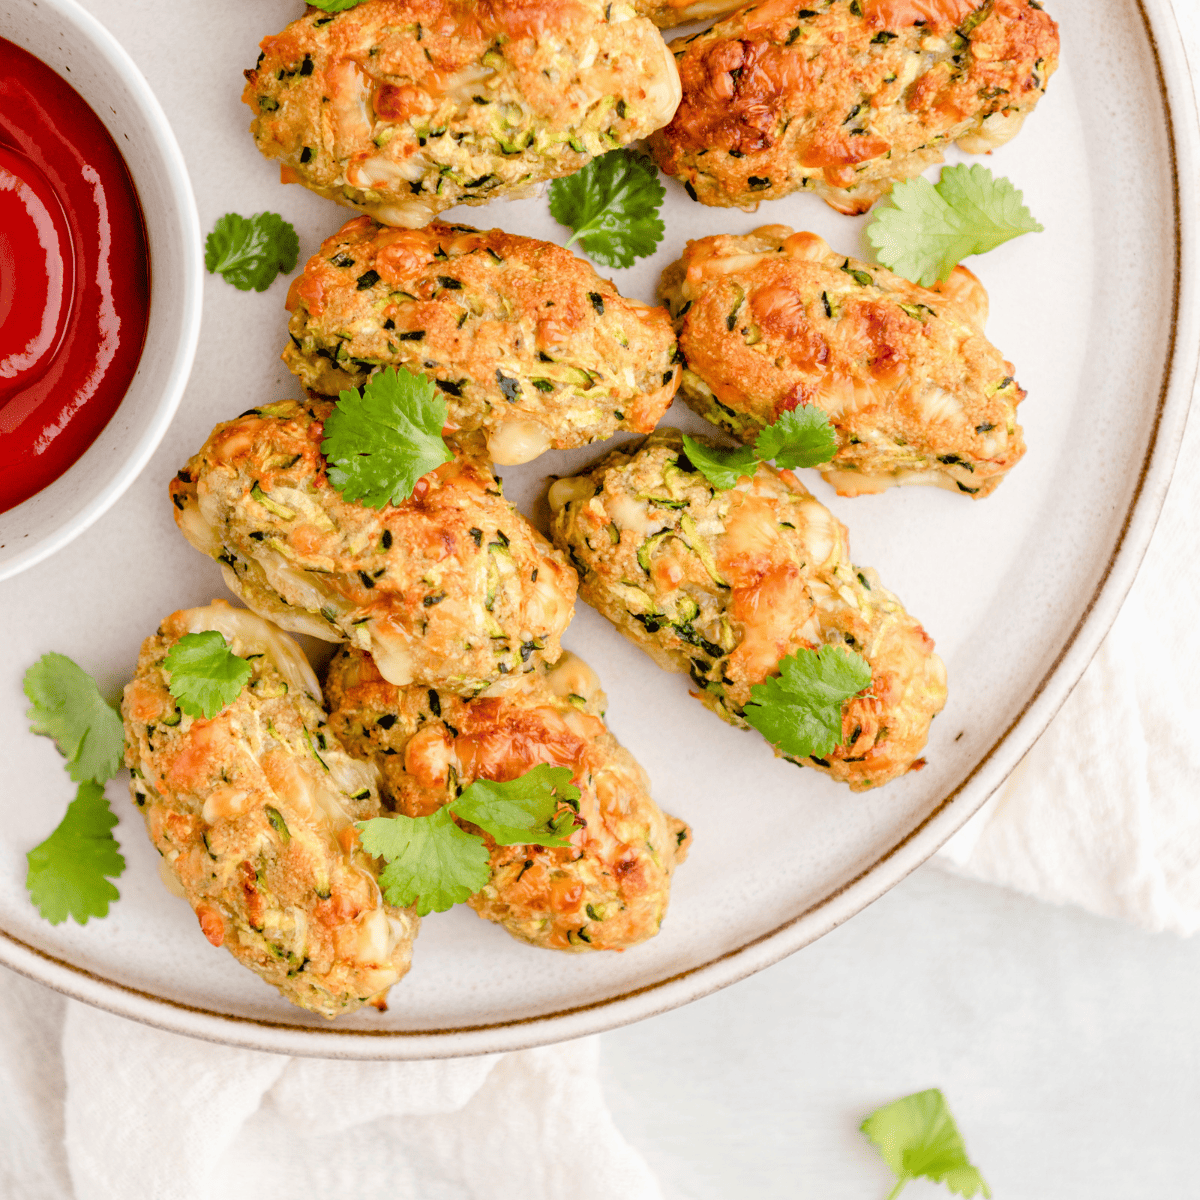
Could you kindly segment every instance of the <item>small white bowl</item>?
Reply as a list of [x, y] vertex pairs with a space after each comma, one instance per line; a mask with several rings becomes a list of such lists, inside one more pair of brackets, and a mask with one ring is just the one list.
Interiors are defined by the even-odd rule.
[[58, 479], [21, 504], [0, 515], [0, 579], [7, 578], [48, 557], [86, 529], [113, 505], [145, 466], [173, 418], [191, 370], [200, 328], [203, 274], [199, 219], [183, 156], [158, 101], [132, 59], [105, 28], [73, 0], [0, 0], [0, 35], [34, 55], [69, 82], [108, 129], [129, 168], [144, 213], [151, 263], [151, 299], [145, 343], [135, 376], [116, 413], [86, 452]]

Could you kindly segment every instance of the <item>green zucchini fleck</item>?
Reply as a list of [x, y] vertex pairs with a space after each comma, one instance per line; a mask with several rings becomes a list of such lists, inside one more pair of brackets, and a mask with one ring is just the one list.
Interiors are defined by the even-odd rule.
[[848, 257], [842, 265], [841, 270], [849, 275], [861, 286], [865, 287], [874, 285], [874, 280], [872, 276], [866, 272], [850, 267]]
[[291, 839], [290, 831], [281, 813], [275, 808], [271, 806], [266, 806], [265, 810], [267, 818], [272, 827], [279, 835], [286, 845]]
[[636, 553], [637, 561], [644, 571], [649, 575], [652, 556], [665, 539], [679, 536], [674, 530], [664, 530], [649, 537], [640, 545]]
[[274, 515], [284, 520], [293, 520], [296, 515], [295, 511], [270, 499], [261, 489], [257, 481], [251, 487], [251, 498]]
[[694, 521], [689, 513], [682, 513], [681, 518], [681, 528], [690, 548], [697, 554], [709, 575], [719, 587], [729, 587], [718, 571], [712, 551], [705, 540], [699, 534]]
[[739, 284], [736, 283], [733, 285], [735, 297], [733, 305], [726, 319], [726, 325], [727, 331], [732, 332], [735, 327], [737, 317], [745, 301], [745, 289]]
[[317, 760], [327, 773], [329, 769], [328, 766], [317, 752], [307, 728], [303, 728], [302, 731], [304, 739], [312, 756]]

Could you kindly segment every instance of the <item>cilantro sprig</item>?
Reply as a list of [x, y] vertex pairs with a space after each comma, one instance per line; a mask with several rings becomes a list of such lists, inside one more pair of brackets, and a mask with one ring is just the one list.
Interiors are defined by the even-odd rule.
[[481, 839], [464, 831], [454, 822], [450, 807], [446, 806], [427, 816], [414, 818], [399, 814], [362, 823], [358, 826], [364, 849], [388, 863], [378, 880], [388, 903], [398, 907], [405, 907], [417, 902], [417, 913], [423, 917], [432, 911], [441, 912], [468, 899], [488, 882], [491, 876], [488, 851]]
[[168, 688], [184, 713], [194, 718], [211, 718], [236, 699], [252, 672], [251, 663], [233, 653], [223, 635], [214, 629], [185, 635], [176, 642], [163, 661], [163, 667], [170, 677]]
[[894, 1200], [911, 1180], [921, 1176], [946, 1185], [952, 1193], [969, 1198], [980, 1193], [989, 1200], [992, 1194], [979, 1171], [969, 1160], [964, 1143], [942, 1092], [933, 1088], [905, 1097], [877, 1110], [864, 1119], [860, 1127], [896, 1175], [897, 1182], [887, 1200]]
[[60, 824], [46, 840], [26, 854], [28, 866], [26, 885], [32, 902], [44, 918], [56, 926], [71, 916], [78, 924], [86, 924], [90, 916], [101, 918], [107, 915], [110, 904], [119, 898], [119, 890], [108, 880], [122, 875], [126, 864], [111, 830], [118, 823], [105, 798], [103, 784], [89, 780], [81, 783]]
[[706, 447], [686, 434], [683, 439], [688, 458], [717, 490], [730, 490], [742, 476], [753, 476], [759, 465], [773, 459], [781, 468], [790, 469], [813, 466], [831, 460], [837, 448], [836, 434], [825, 412], [814, 405], [803, 405], [782, 415], [776, 422], [763, 429], [752, 447], [746, 446], [730, 449]]
[[658, 214], [665, 195], [655, 164], [647, 157], [619, 148], [592, 160], [574, 175], [552, 180], [550, 187], [550, 212], [557, 222], [573, 230], [568, 247], [577, 241], [590, 258], [608, 267], [630, 267], [637, 259], [653, 254], [663, 237], [664, 225]]
[[984, 253], [1024, 233], [1043, 231], [1044, 227], [1034, 219], [1023, 201], [1023, 196], [1006, 177], [995, 178], [988, 168], [976, 164], [945, 167], [936, 186], [922, 176], [895, 186], [890, 194], [890, 205], [879, 205], [865, 232], [879, 262], [901, 276], [927, 287], [944, 280], [964, 257]]
[[362, 388], [343, 391], [325, 423], [325, 435], [320, 448], [327, 459], [330, 484], [348, 501], [379, 509], [390, 503], [398, 505], [411, 496], [418, 478], [454, 458], [441, 435], [447, 419], [447, 406], [428, 377], [390, 367], [372, 376]]
[[27, 711], [31, 732], [52, 737], [66, 760], [65, 766], [70, 778], [77, 783], [93, 781], [101, 784], [115, 775], [121, 766], [124, 749], [124, 736], [120, 716], [103, 699], [93, 678], [69, 658], [57, 653], [47, 653], [26, 671], [23, 687], [33, 706]]
[[126, 865], [111, 831], [117, 822], [104, 795], [104, 784], [120, 770], [125, 747], [121, 718], [103, 699], [93, 678], [66, 656], [49, 652], [27, 669], [23, 687], [33, 706], [27, 712], [32, 733], [52, 736], [64, 758], [68, 776], [80, 786], [58, 826], [45, 841], [28, 852], [26, 886], [35, 907], [53, 925], [70, 918], [83, 925], [92, 917], [104, 917], [120, 892], [109, 880], [120, 876]]
[[276, 213], [264, 212], [245, 218], [236, 213], [228, 213], [219, 218], [205, 241], [205, 265], [208, 272], [220, 274], [226, 281], [242, 291], [265, 292], [278, 274], [288, 274], [295, 268], [299, 253], [299, 241], [293, 226]]
[[842, 742], [842, 709], [846, 701], [871, 684], [872, 670], [863, 656], [843, 648], [825, 645], [816, 650], [801, 649], [779, 661], [779, 676], [772, 676], [751, 688], [751, 699], [744, 707], [744, 715], [747, 722], [789, 758], [826, 757]]
[[500, 845], [566, 846], [573, 830], [580, 792], [571, 782], [571, 769], [540, 764], [517, 779], [505, 782], [476, 780], [453, 801], [429, 815], [416, 818], [399, 815], [377, 818], [357, 824], [365, 851], [387, 862], [379, 880], [388, 903], [401, 908], [415, 903], [418, 915], [444, 911], [470, 898], [490, 880], [489, 852], [481, 837], [462, 829], [453, 818], [457, 817], [485, 831]]
[[364, 2], [364, 0], [306, 0], [309, 4], [328, 13], [336, 13], [349, 10]]

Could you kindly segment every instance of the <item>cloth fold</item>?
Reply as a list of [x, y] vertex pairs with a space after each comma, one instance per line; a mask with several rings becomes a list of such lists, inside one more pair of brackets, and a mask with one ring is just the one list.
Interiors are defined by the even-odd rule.
[[619, 1134], [605, 1104], [598, 1075], [598, 1037], [510, 1054], [425, 1062], [358, 1063], [286, 1057], [214, 1045], [147, 1028], [69, 1001], [62, 1033], [68, 1190], [57, 1177], [44, 1194], [77, 1200], [127, 1200], [131, 1196], [171, 1200], [260, 1200], [308, 1195], [353, 1195], [356, 1200], [562, 1200], [661, 1200], [660, 1189], [645, 1163]]
[[1193, 672], [1200, 661], [1200, 623], [1195, 610], [1200, 584], [1200, 470], [1200, 418], [1192, 412], [1171, 489], [1140, 572], [1110, 633], [1061, 711], [997, 795], [942, 850], [934, 861], [961, 874], [1015, 889], [1045, 901], [1074, 904], [1095, 914], [1126, 919], [1148, 930], [1190, 935], [1200, 930], [1200, 738]]

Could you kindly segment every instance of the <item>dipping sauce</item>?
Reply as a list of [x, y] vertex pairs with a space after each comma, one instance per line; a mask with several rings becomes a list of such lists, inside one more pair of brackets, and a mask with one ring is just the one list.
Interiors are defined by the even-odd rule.
[[82, 455], [115, 413], [136, 371], [145, 335], [149, 309], [149, 257], [141, 209], [125, 163], [103, 124], [69, 84], [33, 55], [0, 38], [0, 513], [12, 508], [54, 481]]

